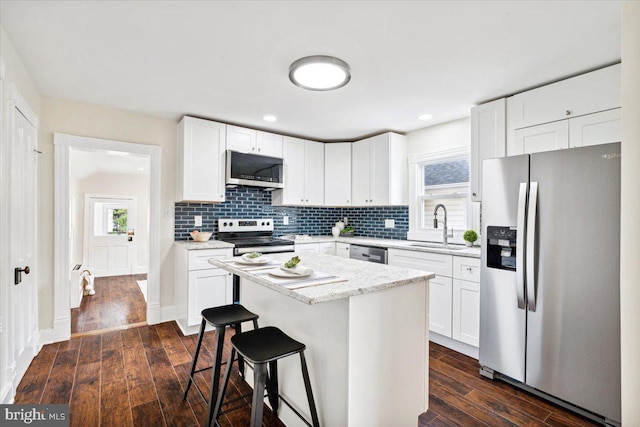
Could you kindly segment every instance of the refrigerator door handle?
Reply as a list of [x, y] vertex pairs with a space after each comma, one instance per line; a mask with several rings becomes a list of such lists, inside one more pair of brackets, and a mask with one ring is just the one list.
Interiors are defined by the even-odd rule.
[[530, 182], [527, 221], [526, 254], [526, 282], [527, 294], [528, 310], [532, 312], [536, 312], [536, 292], [535, 288], [536, 282], [536, 252], [535, 248], [536, 236], [536, 221], [537, 209], [538, 187], [538, 182]]
[[518, 308], [525, 309], [525, 255], [526, 233], [526, 219], [527, 197], [528, 183], [520, 183], [518, 204], [517, 221], [516, 250], [516, 291]]

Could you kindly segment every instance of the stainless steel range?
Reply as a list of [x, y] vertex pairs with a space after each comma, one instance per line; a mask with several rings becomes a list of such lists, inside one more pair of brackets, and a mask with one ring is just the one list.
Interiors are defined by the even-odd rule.
[[234, 244], [234, 256], [240, 255], [253, 252], [270, 253], [294, 252], [294, 241], [273, 237], [274, 223], [273, 218], [247, 219], [228, 218], [218, 219], [218, 240]]
[[[295, 246], [294, 241], [273, 237], [274, 223], [273, 218], [248, 219], [228, 218], [218, 219], [218, 240], [234, 244], [233, 255], [238, 256], [247, 253], [255, 252], [268, 253], [275, 253], [294, 252]], [[240, 278], [234, 274], [233, 279], [233, 299], [234, 303], [240, 303]]]

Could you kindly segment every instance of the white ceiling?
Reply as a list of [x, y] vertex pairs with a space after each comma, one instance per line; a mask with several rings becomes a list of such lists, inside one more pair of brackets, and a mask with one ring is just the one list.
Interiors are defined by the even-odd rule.
[[141, 156], [131, 155], [124, 153], [100, 151], [83, 151], [74, 149], [70, 151], [70, 172], [76, 179], [81, 180], [91, 175], [99, 173], [112, 174], [150, 175], [150, 161], [149, 156]]
[[[186, 114], [322, 140], [350, 140], [387, 130], [405, 132], [469, 115], [472, 105], [616, 62], [620, 60], [621, 1], [162, 1], [0, 1], [0, 19], [42, 95], [77, 100], [176, 119]], [[319, 54], [336, 56], [348, 62], [352, 71], [352, 80], [346, 87], [332, 92], [310, 92], [296, 87], [288, 81], [288, 65], [301, 57]], [[435, 118], [427, 123], [415, 119], [421, 113], [431, 113]], [[270, 124], [261, 120], [264, 114], [275, 114], [279, 121]]]

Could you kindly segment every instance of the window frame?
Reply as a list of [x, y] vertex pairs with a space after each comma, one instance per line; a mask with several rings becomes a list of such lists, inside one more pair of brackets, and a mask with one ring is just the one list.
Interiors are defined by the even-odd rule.
[[[438, 238], [432, 229], [426, 229], [421, 226], [424, 224], [424, 217], [423, 202], [425, 198], [424, 191], [424, 177], [422, 172], [422, 168], [425, 164], [464, 159], [468, 160], [470, 165], [471, 159], [470, 150], [467, 146], [457, 148], [427, 153], [418, 154], [409, 156], [408, 160], [409, 166], [408, 176], [409, 182], [409, 230], [406, 237], [410, 240], [441, 243], [442, 241], [442, 235], [440, 229]], [[479, 213], [479, 209], [472, 204], [470, 186], [471, 176], [469, 176], [469, 182], [467, 186], [466, 196], [460, 196], [466, 198], [467, 212], [467, 220], [466, 229], [473, 229], [476, 221], [475, 216]], [[465, 230], [455, 232], [453, 238], [449, 238], [449, 243], [464, 243], [463, 235]], [[441, 186], [444, 188], [449, 187], [456, 189], [463, 186], [459, 183], [455, 184], [445, 184]]]

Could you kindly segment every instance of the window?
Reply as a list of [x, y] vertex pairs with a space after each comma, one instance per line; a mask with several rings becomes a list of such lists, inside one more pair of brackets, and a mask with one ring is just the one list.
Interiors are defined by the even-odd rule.
[[94, 216], [94, 236], [118, 235], [127, 233], [127, 205], [112, 203], [96, 202], [95, 205]]
[[410, 207], [410, 229], [407, 238], [416, 240], [443, 242], [444, 212], [442, 208], [437, 211], [438, 228], [434, 228], [434, 211], [436, 206], [440, 204], [444, 205], [447, 213], [447, 227], [449, 235], [449, 242], [456, 243], [464, 243], [462, 235], [469, 227], [472, 212], [469, 196], [469, 150], [451, 150], [442, 152], [418, 156], [410, 159], [410, 196], [412, 200]]

